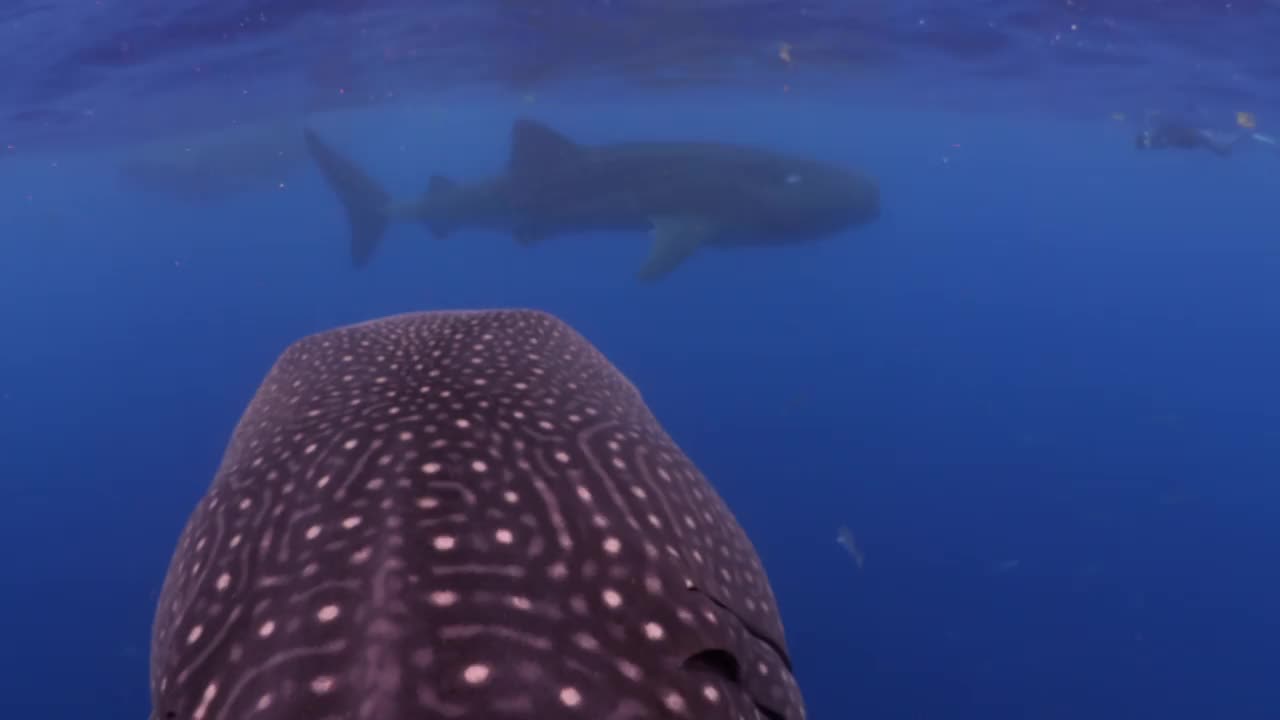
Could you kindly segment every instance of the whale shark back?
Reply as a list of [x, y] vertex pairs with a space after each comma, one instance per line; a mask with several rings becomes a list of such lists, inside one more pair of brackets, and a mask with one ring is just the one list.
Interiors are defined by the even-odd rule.
[[221, 466], [179, 540], [157, 608], [152, 649], [153, 720], [344, 720], [540, 718], [669, 718], [798, 720], [804, 716], [775, 600], [756, 552], [725, 503], [649, 412], [639, 392], [582, 336], [550, 315], [529, 311], [413, 313], [343, 328], [298, 340], [275, 363], [235, 429]]

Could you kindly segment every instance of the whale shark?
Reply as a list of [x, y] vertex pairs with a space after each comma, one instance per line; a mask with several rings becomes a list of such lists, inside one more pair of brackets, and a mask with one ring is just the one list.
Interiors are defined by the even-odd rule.
[[151, 639], [151, 720], [412, 720], [591, 719], [801, 720], [805, 715], [776, 600], [757, 552], [726, 503], [651, 413], [638, 389], [589, 341], [562, 320], [534, 309], [414, 312], [346, 326], [298, 339], [278, 356], [232, 433], [220, 466], [179, 536], [157, 603]]
[[878, 183], [871, 177], [822, 161], [745, 146], [708, 142], [628, 142], [598, 145], [582, 145], [540, 122], [522, 116], [512, 125], [510, 157], [503, 175], [471, 183], [459, 183], [438, 175], [431, 176], [425, 194], [415, 199], [395, 202], [380, 184], [308, 127], [304, 137], [311, 156], [344, 207], [351, 229], [351, 261], [356, 268], [368, 265], [390, 223], [399, 221], [424, 223], [440, 239], [462, 228], [480, 228], [510, 232], [519, 244], [530, 245], [564, 233], [610, 230], [652, 232], [651, 250], [637, 277], [651, 282], [672, 272], [699, 249], [798, 244], [824, 238], [877, 219], [881, 211]]

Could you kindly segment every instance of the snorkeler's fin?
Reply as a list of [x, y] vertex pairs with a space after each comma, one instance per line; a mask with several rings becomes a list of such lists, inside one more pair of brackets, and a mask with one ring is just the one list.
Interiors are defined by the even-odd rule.
[[337, 195], [345, 209], [351, 229], [350, 251], [353, 265], [358, 268], [365, 266], [370, 261], [387, 229], [390, 218], [388, 210], [391, 199], [387, 191], [377, 182], [347, 158], [343, 156], [323, 141], [311, 129], [305, 129], [305, 138], [308, 150], [327, 182]]

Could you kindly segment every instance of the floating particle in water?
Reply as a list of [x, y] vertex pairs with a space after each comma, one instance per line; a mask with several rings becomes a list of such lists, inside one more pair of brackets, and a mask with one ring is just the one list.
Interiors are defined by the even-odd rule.
[[851, 531], [846, 526], [842, 526], [838, 529], [836, 539], [837, 543], [844, 547], [854, 561], [858, 569], [861, 570], [864, 564], [864, 554]]

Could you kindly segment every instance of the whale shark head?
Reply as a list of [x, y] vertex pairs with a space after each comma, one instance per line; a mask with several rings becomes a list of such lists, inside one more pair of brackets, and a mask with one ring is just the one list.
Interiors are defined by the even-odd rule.
[[878, 220], [881, 211], [879, 186], [874, 178], [836, 166], [816, 161], [788, 157], [775, 159], [759, 168], [752, 179], [753, 194], [756, 199], [754, 213], [766, 230], [795, 236], [818, 237]]
[[303, 338], [283, 352], [245, 411], [216, 476], [182, 533], [159, 599], [152, 640], [152, 720], [494, 720], [504, 718], [631, 720], [666, 718], [798, 720], [805, 717], [773, 595], [753, 546], [715, 491], [651, 415], [637, 390], [588, 341], [553, 316], [529, 311], [421, 313], [391, 317]]

